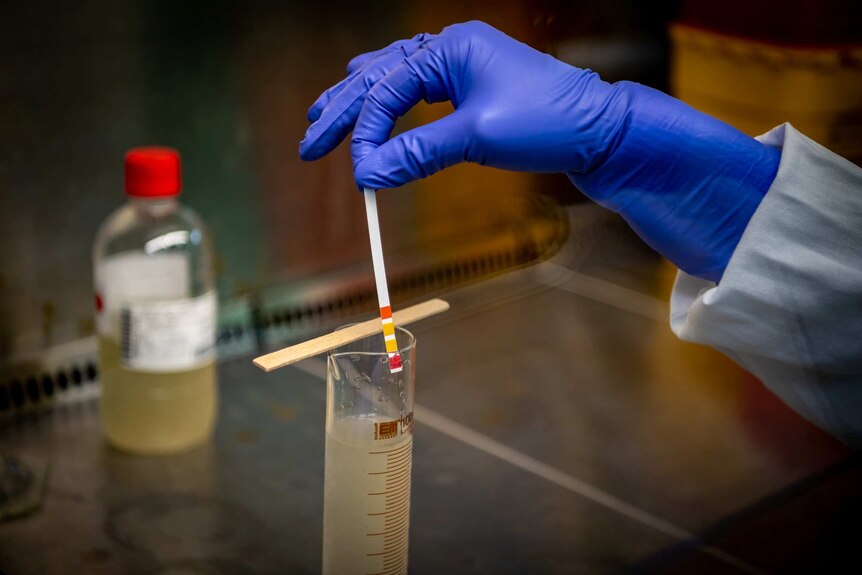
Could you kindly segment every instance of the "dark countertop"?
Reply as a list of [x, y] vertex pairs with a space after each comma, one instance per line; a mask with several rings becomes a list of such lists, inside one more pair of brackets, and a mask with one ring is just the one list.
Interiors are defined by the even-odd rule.
[[[794, 572], [819, 560], [821, 567], [851, 551], [853, 542], [835, 535], [860, 507], [862, 466], [847, 449], [791, 412], [753, 378], [713, 351], [676, 340], [666, 324], [667, 303], [615, 282], [567, 269], [564, 253], [554, 260], [450, 293], [451, 311], [414, 326], [417, 337], [416, 416], [411, 524], [410, 573], [456, 573], [755, 572]], [[226, 360], [220, 364], [221, 413], [215, 439], [205, 447], [176, 457], [139, 458], [109, 449], [101, 438], [95, 399], [59, 406], [49, 415], [3, 430], [0, 450], [49, 462], [50, 474], [43, 507], [30, 516], [0, 524], [0, 568], [7, 573], [247, 574], [320, 572], [325, 390], [322, 359], [313, 359], [268, 375], [254, 368], [248, 356]]]

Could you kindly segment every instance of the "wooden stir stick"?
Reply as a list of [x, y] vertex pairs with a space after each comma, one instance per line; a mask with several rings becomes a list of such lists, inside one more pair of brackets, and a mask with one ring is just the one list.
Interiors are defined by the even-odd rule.
[[[380, 332], [380, 318], [374, 318], [298, 344], [255, 358], [252, 362], [264, 371], [269, 372], [312, 356], [317, 355]], [[435, 298], [392, 313], [395, 326], [405, 325], [440, 313], [449, 309], [449, 303], [443, 300]]]

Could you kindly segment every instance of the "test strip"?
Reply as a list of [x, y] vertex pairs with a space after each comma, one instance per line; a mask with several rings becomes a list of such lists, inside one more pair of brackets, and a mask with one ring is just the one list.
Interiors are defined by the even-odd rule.
[[389, 358], [389, 365], [391, 373], [396, 373], [402, 371], [403, 367], [396, 340], [384, 263], [375, 190], [364, 188], [365, 203], [375, 278], [386, 350]]

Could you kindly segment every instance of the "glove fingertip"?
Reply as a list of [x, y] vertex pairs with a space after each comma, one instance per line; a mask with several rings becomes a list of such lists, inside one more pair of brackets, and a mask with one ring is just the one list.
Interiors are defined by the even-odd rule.
[[317, 121], [320, 117], [322, 113], [324, 106], [319, 106], [315, 104], [311, 107], [309, 109], [306, 116], [308, 121], [312, 123]]
[[320, 139], [311, 137], [306, 132], [306, 137], [301, 141], [299, 143], [299, 156], [302, 161], [313, 161], [319, 159], [324, 156], [327, 152], [324, 145], [322, 145]]
[[354, 177], [357, 184], [362, 188], [383, 189], [399, 187], [417, 178], [399, 162], [386, 157], [385, 153], [381, 153], [379, 147], [354, 165]]
[[357, 185], [360, 189], [367, 188], [377, 189], [389, 187], [385, 185], [381, 185], [381, 181], [373, 164], [372, 154], [367, 155], [362, 159], [354, 163], [354, 178]]
[[312, 161], [317, 159], [313, 153], [313, 149], [309, 146], [305, 145], [304, 141], [299, 142], [299, 156], [301, 160], [306, 161]]

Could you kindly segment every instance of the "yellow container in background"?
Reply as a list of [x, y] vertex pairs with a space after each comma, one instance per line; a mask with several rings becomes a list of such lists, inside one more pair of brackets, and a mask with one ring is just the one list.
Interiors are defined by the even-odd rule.
[[753, 136], [788, 121], [803, 133], [839, 154], [857, 163], [862, 162], [862, 45], [808, 46], [784, 45], [726, 35], [682, 24], [674, 24], [670, 31], [672, 47], [671, 86], [674, 95], [694, 107], [718, 118]]

